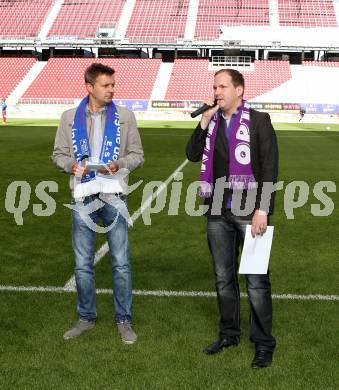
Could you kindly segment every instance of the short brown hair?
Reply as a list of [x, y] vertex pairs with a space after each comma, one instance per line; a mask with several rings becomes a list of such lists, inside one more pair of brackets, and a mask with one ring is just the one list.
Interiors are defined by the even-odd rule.
[[85, 71], [84, 75], [85, 83], [94, 84], [96, 80], [99, 75], [104, 74], [111, 76], [115, 73], [114, 69], [108, 66], [101, 63], [92, 63]]
[[214, 77], [221, 73], [225, 73], [229, 74], [232, 80], [232, 83], [235, 88], [239, 87], [240, 85], [243, 89], [243, 91], [245, 87], [245, 83], [243, 75], [238, 71], [234, 69], [226, 68], [227, 69], [222, 69], [217, 71], [214, 75]]

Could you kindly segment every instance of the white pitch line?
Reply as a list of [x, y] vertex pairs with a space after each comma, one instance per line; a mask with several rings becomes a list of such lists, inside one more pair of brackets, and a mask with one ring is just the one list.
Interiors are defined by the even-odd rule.
[[[339, 134], [334, 134], [314, 135], [307, 135], [303, 134], [305, 135], [279, 135], [278, 138], [320, 138], [335, 137], [339, 137]], [[155, 136], [160, 137], [158, 136], [175, 137], [185, 137], [189, 138], [190, 136], [190, 134], [171, 134], [163, 133], [159, 134], [153, 133], [144, 133], [143, 136]]]
[[163, 133], [159, 134], [155, 133], [143, 133], [143, 136], [158, 136], [156, 137], [160, 136], [173, 137], [186, 137], [188, 138], [192, 135], [190, 134], [177, 134]]
[[[176, 168], [174, 172], [164, 181], [152, 195], [148, 197], [138, 210], [134, 212], [130, 219], [133, 224], [151, 204], [153, 200], [159, 196], [172, 180], [176, 175], [178, 173], [186, 166], [189, 161], [187, 158], [180, 166]], [[96, 265], [105, 255], [109, 250], [108, 242], [102, 245], [96, 253], [94, 259], [94, 265]], [[75, 276], [73, 275], [66, 283], [64, 287], [66, 289], [75, 289]]]
[[138, 210], [134, 212], [131, 218], [132, 222], [134, 223], [142, 214], [151, 204], [154, 199], [158, 197], [169, 184], [173, 179], [176, 175], [178, 173], [186, 166], [189, 161], [187, 158], [165, 181], [159, 187], [156, 192], [155, 192], [147, 199], [146, 200]]
[[339, 135], [337, 134], [328, 134], [324, 135], [279, 135], [278, 138], [320, 138], [335, 137], [339, 137]]
[[[167, 297], [216, 297], [216, 293], [207, 291], [182, 291], [160, 290], [132, 290], [133, 295], [144, 296]], [[41, 292], [64, 293], [72, 293], [77, 292], [75, 288], [72, 289], [63, 287], [49, 286], [20, 286], [0, 285], [0, 291], [15, 292]], [[339, 295], [306, 294], [308, 295], [298, 294], [272, 294], [272, 298], [276, 300], [290, 300], [313, 301], [339, 301]], [[112, 289], [96, 289], [97, 294], [112, 295]], [[242, 298], [246, 298], [248, 294], [243, 293], [239, 294]]]

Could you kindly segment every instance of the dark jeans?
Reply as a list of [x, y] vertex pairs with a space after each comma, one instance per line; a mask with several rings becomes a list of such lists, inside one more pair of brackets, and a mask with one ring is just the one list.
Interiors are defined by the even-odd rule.
[[[208, 219], [207, 232], [208, 230], [208, 241], [213, 260], [215, 275], [216, 287], [218, 303], [220, 314], [220, 338], [227, 338], [235, 341], [239, 341], [241, 332], [240, 327], [240, 295], [237, 275], [239, 247], [244, 241], [246, 225], [251, 224], [251, 220], [242, 219], [233, 215], [228, 209], [223, 217], [215, 219]], [[272, 350], [275, 348], [275, 338], [271, 335], [272, 327], [272, 307], [271, 290], [269, 274], [246, 274], [246, 283], [250, 306], [250, 340], [258, 346]]]

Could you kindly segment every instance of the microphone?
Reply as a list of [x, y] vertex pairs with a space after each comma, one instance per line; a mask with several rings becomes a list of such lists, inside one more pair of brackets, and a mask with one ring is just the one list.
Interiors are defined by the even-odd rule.
[[79, 162], [79, 163], [82, 167], [86, 167], [86, 163], [89, 157], [88, 155], [84, 154]]
[[209, 104], [204, 104], [200, 107], [194, 111], [189, 115], [193, 118], [194, 118], [199, 115], [203, 113], [209, 109], [216, 106], [217, 104], [217, 100], [215, 100], [213, 106], [207, 105]]
[[81, 159], [80, 161], [80, 165], [83, 166], [85, 166], [86, 161], [89, 157], [88, 155], [84, 154]]

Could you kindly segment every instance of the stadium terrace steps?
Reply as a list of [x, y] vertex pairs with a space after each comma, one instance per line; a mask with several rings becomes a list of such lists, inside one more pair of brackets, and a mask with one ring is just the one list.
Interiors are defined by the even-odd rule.
[[36, 61], [16, 87], [12, 92], [8, 99], [11, 105], [16, 105], [19, 100], [35, 79], [40, 73], [45, 66], [46, 66], [47, 62], [37, 61]]
[[172, 71], [174, 64], [172, 63], [162, 62], [155, 82], [153, 88], [151, 96], [151, 100], [164, 100], [168, 86], [171, 76]]
[[125, 4], [121, 13], [121, 15], [115, 31], [115, 38], [119, 39], [123, 39], [125, 37], [128, 26], [135, 6], [136, 0], [126, 0]]
[[190, 0], [188, 10], [187, 16], [187, 20], [185, 28], [184, 39], [191, 40], [193, 40], [196, 27], [196, 23], [199, 6], [199, 1], [194, 1]]
[[26, 58], [4, 57], [0, 57], [0, 72], [1, 76], [0, 81], [0, 98], [7, 98], [11, 94], [18, 84], [25, 76], [36, 62], [36, 58]]
[[38, 39], [43, 40], [45, 40], [51, 28], [59, 13], [64, 0], [56, 0], [50, 10], [40, 31], [38, 35]]
[[338, 24], [339, 18], [339, 0], [333, 0], [334, 13], [335, 13], [337, 21], [337, 25]]
[[279, 27], [279, 19], [278, 4], [279, 0], [269, 0], [269, 9], [270, 25], [271, 27], [275, 27], [275, 28]]

